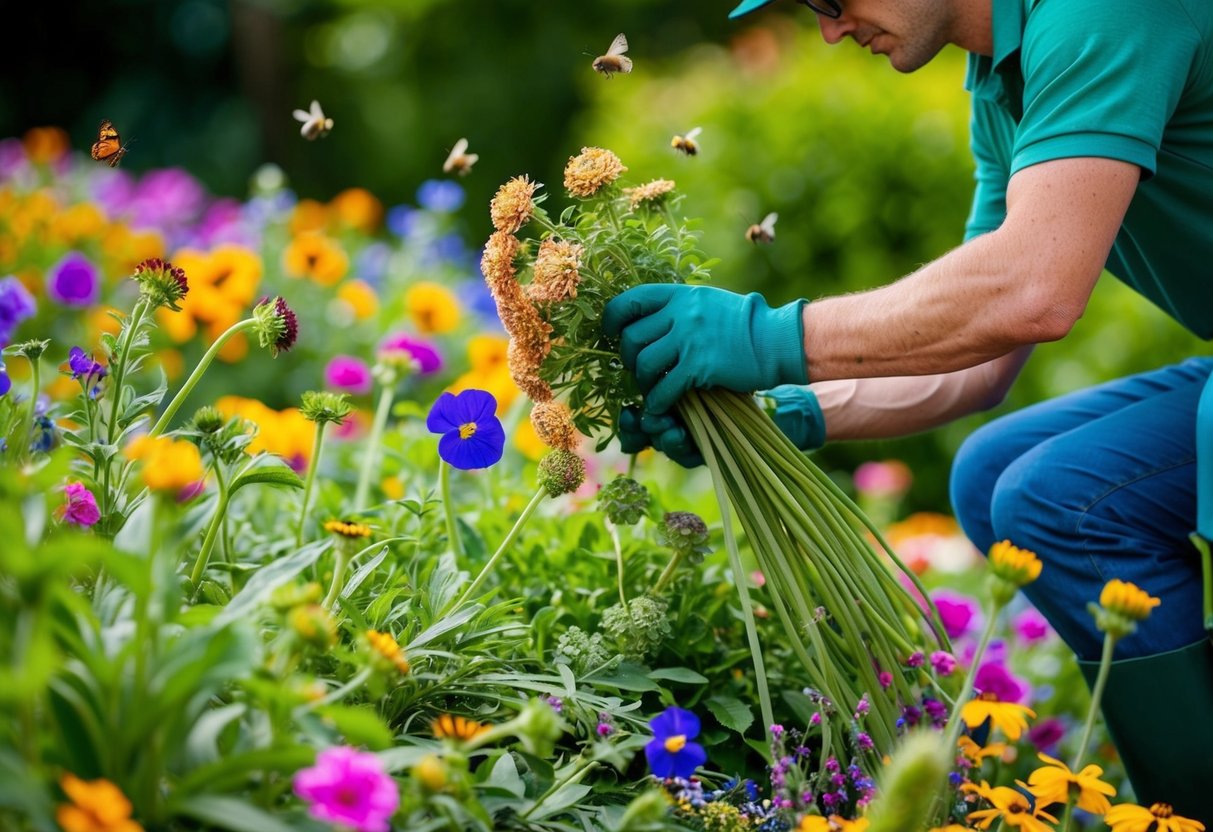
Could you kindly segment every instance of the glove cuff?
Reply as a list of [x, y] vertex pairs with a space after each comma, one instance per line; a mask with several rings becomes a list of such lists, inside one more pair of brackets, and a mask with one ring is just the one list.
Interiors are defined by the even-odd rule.
[[784, 384], [795, 384], [804, 385], [809, 383], [804, 347], [804, 332], [802, 308], [807, 301], [801, 299], [777, 308], [770, 308], [760, 297], [755, 295], [755, 311], [752, 327], [753, 341], [757, 359], [764, 369], [767, 380], [766, 387], [773, 387]]
[[770, 413], [778, 428], [802, 451], [812, 451], [820, 448], [826, 443], [826, 429], [824, 415], [818, 399], [813, 391], [807, 387], [794, 385], [782, 385], [759, 394], [773, 402], [774, 408]]

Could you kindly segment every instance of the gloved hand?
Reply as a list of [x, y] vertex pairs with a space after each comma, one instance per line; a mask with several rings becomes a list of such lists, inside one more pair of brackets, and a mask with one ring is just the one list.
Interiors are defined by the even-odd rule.
[[744, 295], [713, 287], [681, 284], [648, 284], [629, 289], [607, 303], [602, 322], [604, 334], [620, 337], [620, 353], [625, 366], [633, 371], [646, 400], [646, 411], [656, 414], [670, 413], [681, 396], [691, 388], [722, 387], [743, 393], [772, 388], [784, 384], [808, 384], [803, 344], [802, 300], [772, 310], [758, 293]]
[[[703, 464], [704, 459], [684, 423], [675, 413], [660, 415], [649, 414], [636, 407], [623, 408], [619, 422], [619, 433], [622, 450], [626, 453], [636, 453], [651, 446], [684, 467], [693, 468]], [[782, 385], [773, 389], [755, 394], [759, 404], [770, 415], [778, 428], [802, 451], [816, 450], [826, 443], [826, 431], [823, 413], [816, 396], [807, 386]]]

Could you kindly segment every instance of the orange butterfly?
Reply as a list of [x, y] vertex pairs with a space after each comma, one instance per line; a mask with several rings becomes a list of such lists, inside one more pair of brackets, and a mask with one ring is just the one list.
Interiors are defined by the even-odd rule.
[[126, 145], [122, 144], [119, 133], [114, 127], [111, 121], [107, 119], [100, 123], [98, 140], [91, 146], [91, 155], [94, 160], [107, 162], [110, 167], [116, 167], [126, 152]]

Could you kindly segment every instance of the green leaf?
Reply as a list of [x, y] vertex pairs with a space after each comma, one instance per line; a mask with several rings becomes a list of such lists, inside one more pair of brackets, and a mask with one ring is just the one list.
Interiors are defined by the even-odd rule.
[[736, 697], [720, 694], [709, 698], [704, 702], [707, 708], [723, 726], [743, 735], [755, 719], [751, 708]]
[[387, 555], [390, 548], [384, 544], [378, 553], [364, 564], [348, 579], [340, 593], [341, 598], [350, 596], [383, 561]]
[[228, 494], [233, 495], [240, 489], [248, 485], [259, 483], [275, 486], [302, 489], [305, 485], [298, 475], [287, 466], [274, 466], [257, 468], [242, 474], [233, 481]]
[[519, 798], [523, 797], [525, 793], [525, 784], [519, 774], [512, 755], [507, 752], [502, 755], [493, 766], [486, 785], [496, 787], [504, 790]]
[[221, 626], [246, 616], [278, 587], [293, 578], [316, 561], [320, 555], [332, 545], [332, 540], [323, 540], [311, 543], [291, 554], [272, 562], [253, 574], [244, 587], [215, 619], [214, 626]]
[[364, 745], [373, 750], [383, 750], [391, 747], [393, 742], [393, 734], [372, 708], [341, 705], [331, 705], [320, 708], [315, 711], [327, 720], [331, 720], [339, 731], [351, 745]]
[[175, 814], [191, 818], [231, 832], [295, 832], [295, 828], [263, 810], [235, 797], [216, 795], [198, 795], [181, 801], [172, 806]]
[[689, 684], [706, 684], [710, 681], [707, 678], [695, 671], [685, 667], [677, 667], [675, 668], [661, 668], [650, 672], [649, 677], [653, 679], [662, 680], [666, 680]]

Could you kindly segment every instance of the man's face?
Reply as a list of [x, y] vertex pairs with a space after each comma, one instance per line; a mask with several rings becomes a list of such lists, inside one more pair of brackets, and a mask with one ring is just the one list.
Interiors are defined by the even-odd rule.
[[905, 73], [913, 72], [929, 62], [952, 38], [951, 3], [946, 0], [841, 0], [842, 14], [837, 20], [817, 15], [823, 37], [829, 44], [835, 44], [849, 36], [857, 43], [870, 49], [873, 54], [884, 54], [896, 70]]

